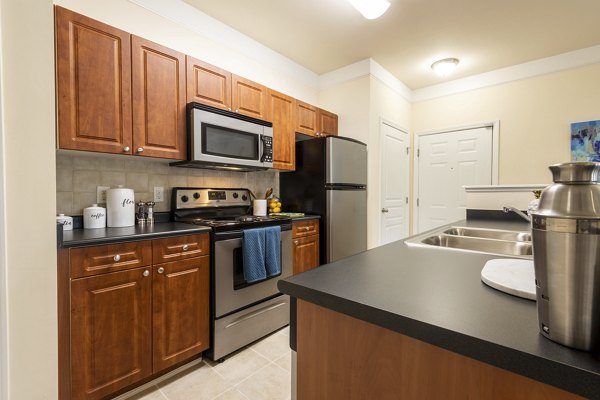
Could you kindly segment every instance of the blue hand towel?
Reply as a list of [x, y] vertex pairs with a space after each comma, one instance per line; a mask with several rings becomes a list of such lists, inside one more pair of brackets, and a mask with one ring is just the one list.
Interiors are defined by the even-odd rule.
[[242, 251], [243, 253], [243, 271], [245, 280], [249, 283], [251, 283], [266, 279], [267, 275], [265, 267], [266, 242], [265, 237], [265, 231], [262, 227], [258, 229], [249, 229], [243, 231]]
[[266, 244], [265, 249], [266, 273], [268, 277], [279, 275], [281, 272], [281, 258], [280, 254], [281, 250], [280, 242], [281, 230], [281, 226], [265, 227], [265, 236]]

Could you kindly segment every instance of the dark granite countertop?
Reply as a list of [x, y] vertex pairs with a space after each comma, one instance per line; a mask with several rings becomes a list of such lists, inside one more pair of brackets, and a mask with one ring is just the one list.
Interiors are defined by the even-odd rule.
[[75, 229], [62, 232], [62, 244], [59, 240], [58, 246], [64, 248], [108, 244], [122, 242], [155, 239], [165, 237], [210, 232], [211, 228], [189, 224], [173, 222], [161, 222], [143, 226], [137, 225], [129, 227], [117, 228], [87, 229]]
[[[487, 260], [502, 257], [446, 249], [409, 246], [400, 240], [286, 279], [279, 282], [280, 291], [294, 297], [311, 302], [446, 349], [589, 398], [600, 398], [600, 356], [564, 347], [541, 336], [538, 331], [536, 303], [495, 290], [481, 282], [480, 272]], [[473, 226], [504, 229], [527, 230], [528, 224], [521, 222], [487, 221], [458, 221], [455, 226]]]
[[295, 222], [300, 221], [317, 219], [321, 219], [321, 216], [317, 215], [312, 215], [306, 214], [302, 217], [298, 217], [292, 218], [292, 221]]

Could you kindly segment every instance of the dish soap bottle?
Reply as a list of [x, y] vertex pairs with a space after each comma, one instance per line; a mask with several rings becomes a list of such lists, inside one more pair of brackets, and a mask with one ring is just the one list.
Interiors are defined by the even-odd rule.
[[531, 192], [534, 194], [535, 198], [529, 202], [527, 210], [527, 214], [531, 216], [531, 212], [534, 211], [538, 210], [540, 198], [542, 191], [540, 190], [535, 190]]

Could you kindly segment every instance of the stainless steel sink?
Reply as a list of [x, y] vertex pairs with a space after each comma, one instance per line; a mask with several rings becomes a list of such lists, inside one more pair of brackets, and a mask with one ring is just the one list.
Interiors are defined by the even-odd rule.
[[501, 230], [480, 228], [460, 227], [451, 227], [443, 232], [444, 234], [478, 238], [484, 238], [513, 241], [524, 242], [531, 242], [531, 234], [528, 232], [524, 232]]
[[429, 247], [475, 252], [490, 254], [506, 255], [519, 258], [532, 258], [532, 251], [531, 234], [527, 232], [479, 228], [448, 226], [444, 226], [435, 231], [431, 231], [406, 240], [406, 244], [410, 246]]
[[487, 253], [508, 255], [521, 256], [532, 256], [532, 246], [531, 242], [515, 241], [492, 239], [470, 237], [441, 234], [440, 235], [430, 236], [420, 242], [429, 245], [459, 249], [469, 250]]

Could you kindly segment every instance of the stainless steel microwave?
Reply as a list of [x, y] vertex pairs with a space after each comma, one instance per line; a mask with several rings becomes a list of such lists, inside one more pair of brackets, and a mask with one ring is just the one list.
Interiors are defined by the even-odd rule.
[[189, 103], [187, 107], [188, 137], [188, 160], [171, 163], [173, 166], [246, 171], [264, 170], [273, 167], [273, 134], [272, 123], [197, 103]]

